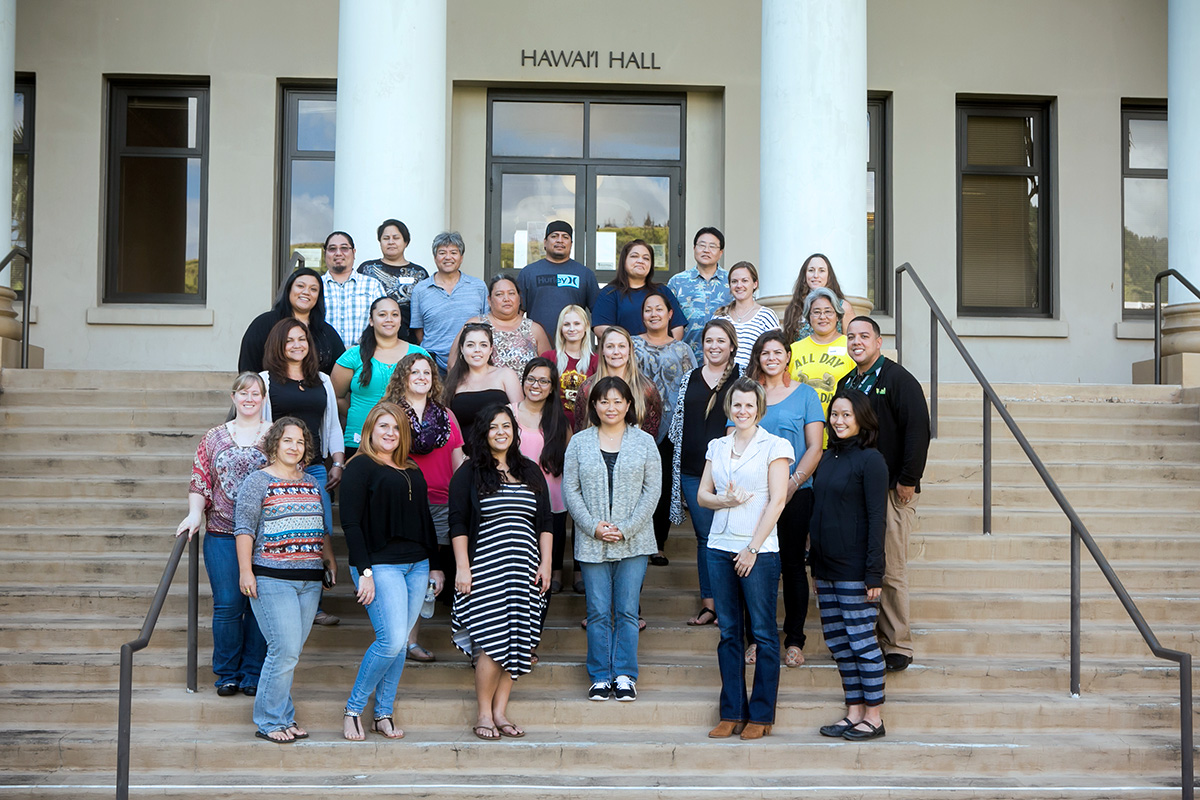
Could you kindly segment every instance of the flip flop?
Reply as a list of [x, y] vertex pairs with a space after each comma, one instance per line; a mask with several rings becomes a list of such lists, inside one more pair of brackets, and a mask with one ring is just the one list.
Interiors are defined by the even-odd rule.
[[[523, 738], [527, 733], [511, 723], [506, 723], [498, 726], [497, 730], [501, 736], [516, 739]], [[514, 733], [507, 732], [510, 730], [516, 732]]]
[[746, 649], [744, 655], [744, 661], [746, 665], [752, 665], [756, 663], [757, 657], [757, 644], [751, 644]]
[[[255, 732], [256, 737], [273, 743], [282, 745], [287, 744], [291, 744], [295, 741], [294, 737], [290, 739], [276, 739], [267, 734], [257, 730]], [[286, 733], [286, 729], [278, 729], [282, 730]]]
[[[718, 619], [715, 611], [703, 605], [693, 619], [688, 620], [687, 625], [692, 626], [701, 626], [714, 625], [718, 623]], [[705, 619], [706, 616], [712, 617], [709, 619]]]
[[295, 740], [300, 740], [309, 738], [310, 734], [302, 729], [296, 724], [294, 723], [286, 729], [292, 735]]
[[786, 651], [785, 666], [791, 668], [802, 666], [806, 662], [801, 648], [795, 645], [787, 647]]
[[[485, 726], [479, 725], [472, 729], [475, 736], [480, 739], [486, 741], [497, 741], [502, 738], [500, 733], [494, 726]], [[487, 736], [480, 732], [485, 731], [489, 732], [494, 735]]]
[[406, 659], [427, 663], [436, 661], [435, 655], [417, 642], [412, 642], [407, 646]]

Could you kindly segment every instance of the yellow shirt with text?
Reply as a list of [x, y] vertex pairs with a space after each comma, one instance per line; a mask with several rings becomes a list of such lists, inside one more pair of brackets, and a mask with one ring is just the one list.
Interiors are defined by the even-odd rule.
[[820, 344], [808, 337], [792, 344], [790, 350], [789, 373], [793, 380], [801, 381], [816, 390], [827, 419], [829, 406], [841, 378], [855, 368], [855, 364], [848, 354], [847, 340], [844, 335], [827, 344]]

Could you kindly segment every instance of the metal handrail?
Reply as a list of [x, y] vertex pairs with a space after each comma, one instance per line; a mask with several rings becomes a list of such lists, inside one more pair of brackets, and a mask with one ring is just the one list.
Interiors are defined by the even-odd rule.
[[289, 259], [287, 272], [290, 273], [296, 269], [305, 267], [306, 263], [306, 260], [302, 253], [298, 250], [293, 250]]
[[931, 320], [931, 433], [936, 438], [937, 335], [939, 323], [983, 390], [983, 470], [984, 491], [983, 526], [985, 535], [991, 533], [991, 411], [993, 405], [1071, 524], [1071, 640], [1070, 691], [1073, 698], [1080, 695], [1081, 578], [1080, 573], [1080, 542], [1083, 542], [1154, 656], [1179, 664], [1181, 777], [1182, 800], [1194, 800], [1192, 656], [1188, 653], [1163, 647], [1088, 530], [954, 330], [951, 324], [910, 264], [906, 262], [895, 270], [895, 338], [898, 360], [902, 360], [902, 276], [907, 273], [929, 307]]
[[1157, 386], [1162, 383], [1161, 369], [1162, 347], [1162, 335], [1161, 330], [1162, 324], [1161, 283], [1166, 277], [1174, 277], [1200, 300], [1200, 291], [1187, 279], [1175, 269], [1168, 269], [1158, 273], [1155, 277], [1153, 294], [1154, 298], [1154, 381]]
[[169, 589], [176, 573], [184, 548], [188, 548], [188, 582], [187, 691], [193, 694], [197, 689], [199, 549], [199, 536], [188, 537], [177, 536], [174, 547], [169, 557], [138, 638], [122, 645], [120, 651], [120, 666], [116, 795], [117, 800], [128, 800], [129, 786], [132, 685], [133, 673], [133, 654], [148, 646]]
[[31, 294], [32, 256], [26, 248], [19, 246], [14, 246], [3, 259], [0, 259], [0, 270], [9, 265], [15, 256], [21, 256], [25, 259], [24, 284], [22, 291], [22, 336], [21, 369], [28, 369], [29, 352], [30, 298]]

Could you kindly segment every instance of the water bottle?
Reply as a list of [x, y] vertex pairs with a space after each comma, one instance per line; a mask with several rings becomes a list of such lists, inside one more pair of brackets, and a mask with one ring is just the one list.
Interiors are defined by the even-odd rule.
[[433, 616], [435, 607], [435, 583], [430, 579], [422, 608], [420, 612], [420, 617], [427, 620]]

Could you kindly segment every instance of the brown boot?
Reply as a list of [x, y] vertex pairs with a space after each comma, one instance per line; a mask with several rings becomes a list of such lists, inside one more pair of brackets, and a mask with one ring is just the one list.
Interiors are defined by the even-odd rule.
[[746, 724], [742, 722], [736, 722], [728, 720], [721, 720], [719, 724], [708, 733], [709, 738], [721, 739], [730, 737], [741, 732]]
[[743, 740], [756, 740], [771, 734], [773, 726], [769, 724], [765, 725], [751, 722], [746, 724], [740, 738]]

